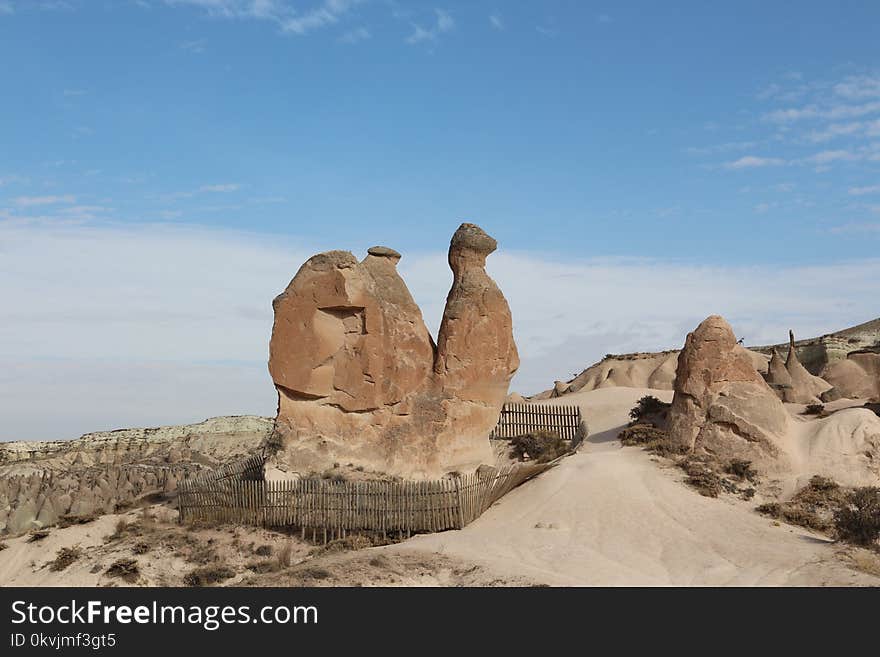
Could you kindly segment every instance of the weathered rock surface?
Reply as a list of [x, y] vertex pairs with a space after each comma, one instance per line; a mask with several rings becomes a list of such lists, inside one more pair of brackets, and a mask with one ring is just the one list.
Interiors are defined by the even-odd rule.
[[669, 416], [669, 438], [690, 452], [707, 453], [722, 459], [742, 458], [756, 462], [784, 458], [778, 444], [787, 429], [788, 417], [782, 403], [755, 368], [752, 360], [743, 347], [739, 346], [729, 324], [719, 316], [710, 316], [688, 335], [684, 347], [679, 356], [673, 401]]
[[270, 345], [269, 371], [280, 395], [275, 440], [281, 446], [272, 466], [299, 472], [323, 471], [338, 463], [406, 477], [431, 477], [455, 470], [472, 470], [493, 458], [488, 439], [519, 363], [508, 304], [485, 270], [485, 258], [496, 249], [496, 241], [474, 224], [462, 224], [451, 240], [448, 260], [454, 276], [435, 347], [419, 310], [395, 267], [401, 255], [387, 247], [372, 247], [361, 263], [349, 252], [334, 251], [309, 258], [274, 304], [275, 318]]
[[16, 534], [55, 523], [64, 515], [84, 516], [112, 512], [146, 495], [172, 493], [182, 479], [191, 474], [255, 453], [272, 430], [272, 419], [248, 416], [214, 418], [194, 425], [124, 430], [87, 434], [76, 440], [44, 442], [20, 442], [0, 443], [0, 533]]
[[880, 401], [880, 353], [868, 352], [854, 352], [849, 354], [845, 360], [838, 360], [826, 366], [822, 373], [822, 378], [835, 388], [842, 397], [854, 399], [865, 399], [871, 401]]
[[804, 404], [816, 403], [820, 401], [820, 396], [832, 386], [821, 378], [812, 374], [799, 362], [793, 332], [790, 332], [790, 347], [785, 366], [791, 380], [791, 387], [785, 401]]
[[[591, 366], [568, 382], [556, 381], [553, 389], [531, 396], [533, 400], [549, 399], [571, 393], [610, 387], [648, 388], [664, 390], [673, 390], [679, 351], [675, 350], [656, 353], [638, 353], [606, 356], [602, 361]], [[768, 357], [754, 352], [746, 351], [757, 370], [766, 370]]]

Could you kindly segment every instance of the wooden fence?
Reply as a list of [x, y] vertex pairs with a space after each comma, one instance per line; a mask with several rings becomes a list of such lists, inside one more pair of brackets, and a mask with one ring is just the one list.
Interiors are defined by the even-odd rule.
[[512, 404], [504, 404], [497, 424], [490, 437], [494, 439], [507, 439], [526, 434], [539, 430], [548, 430], [557, 433], [561, 438], [572, 441], [576, 444], [580, 442], [585, 438], [580, 409], [577, 405], [560, 405], [516, 403]]
[[313, 539], [321, 538], [325, 541], [345, 536], [348, 532], [370, 532], [384, 535], [409, 535], [416, 532], [432, 532], [465, 527], [510, 490], [555, 465], [558, 461], [541, 464], [519, 464], [487, 474], [477, 473], [431, 481], [336, 481], [313, 478], [278, 481], [250, 480], [226, 475], [219, 477], [203, 476], [183, 481], [179, 488], [180, 522], [204, 521], [214, 523], [236, 523], [299, 528], [303, 537], [310, 531]]

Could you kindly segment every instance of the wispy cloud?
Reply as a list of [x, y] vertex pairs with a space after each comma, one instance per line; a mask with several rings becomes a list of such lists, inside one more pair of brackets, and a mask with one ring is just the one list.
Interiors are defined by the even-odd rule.
[[202, 54], [206, 51], [207, 41], [206, 39], [199, 39], [195, 40], [185, 41], [179, 44], [180, 49], [189, 52], [196, 54]]
[[367, 28], [362, 26], [349, 31], [344, 34], [338, 39], [341, 43], [354, 44], [362, 42], [371, 38], [372, 37], [371, 33]]
[[495, 29], [501, 31], [505, 30], [505, 25], [500, 15], [496, 14], [490, 14], [489, 19], [490, 25]]
[[835, 94], [847, 99], [860, 99], [880, 97], [880, 76], [864, 75], [850, 76], [834, 86], [833, 90]]
[[597, 16], [597, 20], [600, 24], [601, 23], [607, 24], [613, 22], [613, 18], [609, 15], [604, 13]]
[[209, 16], [226, 19], [262, 20], [272, 22], [279, 26], [282, 32], [298, 35], [305, 35], [311, 32], [337, 23], [357, 5], [364, 0], [326, 0], [308, 9], [295, 8], [292, 3], [282, 0], [164, 0], [165, 4], [172, 7], [189, 7], [201, 10]]
[[6, 0], [0, 0], [0, 15], [10, 15], [14, 13], [14, 8], [10, 1]]
[[419, 24], [413, 23], [412, 26], [413, 31], [405, 40], [408, 44], [413, 45], [425, 42], [432, 42], [437, 41], [442, 34], [452, 31], [455, 27], [455, 22], [452, 16], [446, 11], [439, 9], [435, 9], [435, 20], [433, 25], [426, 28]]
[[223, 193], [237, 191], [242, 187], [239, 183], [228, 183], [226, 184], [214, 184], [201, 186], [198, 190], [199, 192], [218, 193]]
[[49, 196], [23, 196], [13, 199], [14, 204], [20, 207], [26, 207], [63, 204], [71, 204], [76, 202], [76, 197], [72, 195], [51, 195]]
[[303, 35], [313, 30], [337, 23], [341, 17], [350, 11], [355, 5], [359, 4], [360, 0], [326, 0], [321, 5], [305, 12], [293, 16], [282, 21], [282, 29], [286, 32]]
[[848, 193], [851, 195], [857, 196], [871, 194], [880, 194], [880, 184], [874, 185], [857, 187], [853, 187], [849, 188]]
[[785, 160], [780, 158], [770, 157], [764, 157], [748, 155], [733, 161], [725, 163], [723, 167], [729, 169], [735, 170], [756, 168], [772, 166], [780, 166], [785, 164]]

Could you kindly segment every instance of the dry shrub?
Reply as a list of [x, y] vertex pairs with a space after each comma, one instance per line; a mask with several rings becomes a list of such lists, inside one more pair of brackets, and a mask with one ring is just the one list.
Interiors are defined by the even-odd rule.
[[520, 460], [529, 459], [539, 463], [549, 462], [563, 455], [569, 451], [569, 447], [563, 439], [554, 432], [547, 430], [539, 430], [534, 432], [515, 437], [510, 440], [512, 455]]
[[211, 586], [218, 583], [235, 576], [235, 571], [224, 565], [215, 564], [197, 568], [186, 574], [183, 579], [185, 585], [193, 587]]
[[302, 577], [310, 579], [317, 579], [321, 580], [331, 578], [332, 574], [328, 569], [312, 566], [314, 567], [308, 567], [300, 571], [299, 573]]
[[8, 548], [8, 545], [4, 542], [0, 542], [0, 551], [2, 551]]
[[254, 554], [258, 556], [268, 557], [272, 555], [273, 549], [271, 545], [265, 544], [267, 545], [260, 545], [254, 549]]
[[257, 574], [262, 574], [280, 571], [282, 567], [276, 559], [265, 559], [261, 560], [257, 560], [250, 562], [246, 565], [246, 568]]
[[649, 395], [641, 398], [637, 401], [637, 405], [630, 410], [629, 415], [633, 424], [640, 423], [661, 424], [665, 422], [672, 403], [666, 403], [655, 397]]
[[293, 547], [291, 542], [287, 542], [278, 552], [276, 556], [276, 561], [280, 570], [290, 566], [292, 562]]
[[59, 550], [55, 559], [49, 565], [49, 571], [58, 572], [62, 571], [75, 562], [82, 556], [82, 550], [77, 546], [71, 547], [63, 547]]
[[880, 537], [880, 488], [874, 487], [862, 487], [854, 489], [847, 494], [845, 501], [834, 513], [833, 518], [835, 533], [840, 540], [860, 546], [872, 546]]
[[729, 462], [725, 468], [725, 472], [736, 477], [741, 480], [754, 481], [757, 477], [758, 473], [753, 469], [751, 461], [740, 459], [734, 459]]
[[343, 538], [335, 539], [322, 546], [314, 549], [311, 553], [314, 556], [331, 553], [360, 550], [374, 546], [374, 542], [370, 537], [359, 534], [352, 534]]
[[132, 548], [132, 552], [137, 555], [141, 555], [145, 554], [150, 551], [152, 546], [148, 542], [144, 541], [138, 541]]
[[113, 562], [105, 572], [108, 577], [118, 577], [129, 583], [136, 582], [140, 574], [138, 563], [135, 559], [123, 558]]
[[62, 528], [89, 523], [94, 521], [100, 517], [100, 513], [94, 512], [89, 514], [80, 514], [76, 515], [72, 514], [65, 514], [60, 517], [57, 523], [58, 527]]
[[204, 565], [216, 560], [217, 556], [216, 550], [213, 546], [205, 544], [196, 544], [188, 553], [185, 558], [187, 562]]
[[639, 423], [627, 427], [622, 430], [618, 436], [619, 441], [624, 445], [629, 446], [633, 446], [637, 445], [644, 446], [655, 444], [666, 440], [667, 435], [665, 431], [657, 428], [650, 424], [645, 424]]
[[26, 542], [31, 543], [39, 541], [44, 539], [49, 536], [50, 532], [48, 529], [43, 529], [39, 530], [35, 530], [30, 533]]
[[695, 489], [702, 495], [708, 497], [716, 497], [723, 492], [738, 493], [736, 485], [730, 481], [720, 476], [711, 463], [699, 457], [690, 457], [681, 460], [678, 464], [688, 476], [686, 483]]
[[808, 415], [812, 415], [823, 416], [825, 413], [825, 408], [824, 404], [820, 403], [813, 403], [807, 405], [801, 414]]
[[776, 519], [795, 525], [822, 532], [828, 532], [832, 527], [832, 515], [835, 509], [839, 508], [846, 496], [846, 490], [829, 478], [816, 475], [811, 478], [810, 482], [787, 502], [763, 504], [756, 508], [758, 512]]

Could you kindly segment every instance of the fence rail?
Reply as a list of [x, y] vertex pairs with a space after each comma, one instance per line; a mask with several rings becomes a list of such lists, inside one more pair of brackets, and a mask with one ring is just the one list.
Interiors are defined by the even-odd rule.
[[562, 438], [577, 443], [585, 438], [580, 409], [577, 405], [561, 405], [513, 403], [504, 405], [497, 424], [490, 437], [494, 439], [507, 439], [522, 435], [539, 430], [547, 430], [555, 432]]
[[[180, 522], [198, 521], [296, 527], [305, 536], [310, 529], [313, 537], [320, 535], [326, 540], [361, 531], [388, 534], [406, 534], [463, 528], [478, 517], [496, 501], [512, 489], [556, 464], [558, 460], [541, 464], [518, 464], [489, 474], [479, 473], [431, 481], [335, 481], [314, 478], [278, 481], [248, 480], [225, 473], [213, 479], [205, 476], [183, 481], [179, 488]], [[258, 460], [262, 468], [262, 457], [251, 457], [250, 469]]]

